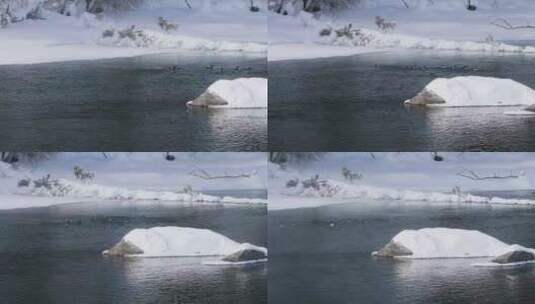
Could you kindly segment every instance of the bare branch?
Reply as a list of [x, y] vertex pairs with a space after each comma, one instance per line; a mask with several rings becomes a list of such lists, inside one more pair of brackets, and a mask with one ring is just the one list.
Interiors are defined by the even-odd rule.
[[192, 7], [188, 0], [184, 0], [185, 3], [189, 9], [192, 9]]
[[509, 30], [526, 29], [535, 29], [535, 26], [533, 25], [520, 25], [522, 26], [516, 25], [512, 25], [510, 22], [503, 18], [499, 18], [491, 22], [491, 24], [501, 28]]
[[514, 174], [506, 175], [501, 175], [501, 176], [496, 174], [489, 176], [481, 176], [476, 173], [472, 170], [466, 169], [464, 169], [456, 175], [463, 177], [473, 180], [478, 181], [482, 180], [501, 179], [515, 179], [520, 177], [520, 175], [512, 175]]
[[224, 173], [226, 174], [220, 175], [212, 175], [203, 169], [199, 168], [197, 168], [192, 171], [189, 174], [196, 177], [207, 180], [222, 179], [234, 179], [245, 178], [249, 178], [257, 174], [256, 170], [250, 173], [234, 174], [235, 175]]

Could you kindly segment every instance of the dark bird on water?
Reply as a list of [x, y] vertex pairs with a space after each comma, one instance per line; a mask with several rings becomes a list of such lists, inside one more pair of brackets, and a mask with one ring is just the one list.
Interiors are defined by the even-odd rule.
[[182, 68], [177, 65], [171, 65], [173, 66], [169, 67], [169, 70], [173, 72], [176, 72], [182, 70], [180, 69]]

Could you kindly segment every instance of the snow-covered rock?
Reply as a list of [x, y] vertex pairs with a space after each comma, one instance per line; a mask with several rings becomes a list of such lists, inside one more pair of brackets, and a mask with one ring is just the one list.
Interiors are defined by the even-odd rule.
[[[115, 246], [102, 252], [105, 255], [147, 257], [164, 257], [219, 256], [239, 255], [240, 252], [247, 251], [249, 256], [260, 257], [258, 256], [267, 257], [267, 249], [247, 243], [239, 243], [223, 235], [207, 229], [167, 226], [169, 227], [155, 227], [147, 229], [135, 229], [126, 234]], [[243, 261], [243, 259], [233, 259], [235, 260]]]
[[216, 108], [267, 108], [267, 93], [268, 83], [266, 78], [239, 78], [232, 80], [220, 80], [210, 85], [206, 91], [194, 100], [187, 103], [188, 106], [194, 106]]
[[[402, 256], [406, 258], [451, 258], [492, 257], [501, 255], [508, 251], [509, 245], [493, 237], [478, 231], [470, 230], [443, 228], [425, 228], [418, 230], [405, 230], [396, 235], [391, 242], [404, 249], [410, 251], [410, 255], [407, 251], [405, 254], [399, 255], [395, 252], [392, 256]], [[379, 250], [373, 255], [386, 255], [384, 250]]]
[[418, 230], [405, 230], [396, 235], [387, 245], [379, 250], [372, 253], [372, 256], [412, 259], [447, 258], [473, 258], [494, 257], [491, 261], [483, 263], [474, 263], [473, 266], [499, 267], [506, 266], [517, 266], [535, 262], [535, 249], [528, 248], [518, 245], [509, 245], [491, 236], [475, 230], [469, 230], [445, 228], [425, 228]]
[[535, 91], [529, 87], [513, 80], [488, 77], [472, 76], [464, 76], [466, 77], [442, 78], [438, 78], [430, 82], [417, 96], [405, 101], [405, 104], [418, 105], [452, 107], [487, 106], [511, 106], [526, 105], [531, 110], [535, 104]]
[[513, 250], [497, 257], [492, 260], [493, 263], [503, 264], [518, 263], [531, 261], [535, 261], [535, 254], [532, 252], [525, 250], [520, 250], [522, 249], [518, 250]]

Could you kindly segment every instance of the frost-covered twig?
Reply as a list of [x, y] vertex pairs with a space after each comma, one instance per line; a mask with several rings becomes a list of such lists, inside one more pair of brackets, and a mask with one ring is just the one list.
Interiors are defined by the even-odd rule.
[[184, 0], [184, 1], [189, 9], [192, 9], [192, 7], [188, 0]]
[[512, 175], [514, 174], [506, 175], [501, 175], [501, 176], [496, 174], [489, 176], [481, 176], [476, 173], [472, 170], [466, 169], [464, 169], [456, 175], [463, 177], [473, 180], [478, 181], [482, 180], [499, 179], [515, 179], [520, 177], [520, 175]]
[[526, 29], [535, 29], [535, 26], [533, 25], [512, 25], [510, 22], [503, 18], [499, 18], [491, 22], [491, 24], [499, 27], [505, 29], [509, 30]]

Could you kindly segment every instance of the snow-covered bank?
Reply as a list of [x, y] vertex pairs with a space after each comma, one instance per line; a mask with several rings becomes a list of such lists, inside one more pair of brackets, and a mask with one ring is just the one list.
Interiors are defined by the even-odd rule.
[[[525, 41], [533, 40], [532, 29], [509, 30], [492, 24], [504, 19], [516, 25], [532, 24], [533, 20], [530, 13], [533, 8], [533, 4], [526, 1], [511, 2], [494, 7], [490, 5], [478, 5], [479, 9], [474, 12], [468, 11], [461, 1], [450, 1], [446, 0], [424, 3], [426, 1], [414, 1], [408, 10], [400, 1], [366, 1], [333, 14], [324, 13], [314, 16], [310, 13], [298, 12], [288, 8], [288, 16], [273, 13], [269, 18], [270, 44], [277, 45], [278, 50], [268, 60], [305, 59], [350, 55], [348, 48], [355, 48], [355, 54], [381, 50], [411, 49], [416, 50], [451, 51], [511, 54], [535, 54], [535, 47], [524, 45]], [[377, 15], [390, 27], [382, 28], [377, 24]], [[292, 54], [284, 56], [284, 52]]]
[[[136, 229], [129, 232], [114, 246], [107, 250], [103, 251], [103, 255], [118, 256], [151, 257], [165, 257], [218, 256], [229, 256], [246, 250], [249, 252], [256, 252], [264, 258], [267, 258], [267, 248], [258, 246], [247, 243], [239, 243], [223, 235], [207, 229], [201, 229], [182, 227], [154, 227], [147, 229]], [[244, 262], [244, 260], [235, 262]]]
[[[117, 201], [122, 200], [148, 200], [207, 203], [237, 204], [266, 203], [264, 199], [248, 198], [238, 198], [203, 194], [207, 191], [244, 190], [265, 189], [265, 153], [170, 153], [175, 159], [171, 161], [167, 160], [165, 153], [83, 153], [57, 153], [49, 155], [46, 159], [35, 162], [20, 163], [13, 166], [0, 162], [0, 209], [9, 209], [51, 205], [65, 203], [101, 200]], [[76, 167], [82, 168], [84, 173], [94, 175], [90, 180], [80, 180], [72, 170]]]
[[[500, 191], [533, 189], [533, 170], [535, 163], [531, 153], [439, 153], [440, 161], [434, 161], [435, 155], [431, 153], [327, 153], [316, 160], [302, 164], [287, 164], [283, 168], [270, 162], [269, 171], [269, 193], [270, 199], [268, 208], [272, 210], [323, 206], [331, 204], [365, 201], [406, 201], [419, 202], [492, 204], [504, 206], [535, 206], [535, 201], [528, 196], [519, 198], [500, 196]], [[477, 194], [477, 192], [496, 191], [491, 194]]]
[[29, 181], [32, 183], [28, 188], [24, 188], [13, 194], [18, 195], [30, 195], [42, 197], [56, 197], [67, 198], [77, 200], [77, 199], [116, 200], [147, 200], [168, 201], [209, 203], [232, 203], [236, 204], [257, 203], [266, 203], [266, 201], [261, 199], [249, 199], [243, 198], [223, 197], [203, 194], [199, 192], [189, 191], [168, 191], [146, 190], [131, 190], [126, 188], [114, 187], [97, 184], [88, 184], [66, 180], [65, 178], [52, 181], [50, 187], [42, 186], [39, 187], [35, 186], [35, 181]]
[[[217, 52], [240, 52], [258, 56], [265, 56], [267, 49], [266, 11], [252, 13], [248, 10], [247, 1], [233, 0], [216, 5], [208, 1], [196, 1], [191, 9], [181, 3], [147, 1], [145, 4], [126, 11], [103, 13], [98, 16], [85, 12], [67, 16], [51, 11], [43, 10], [44, 20], [28, 20], [12, 24], [0, 30], [0, 64], [20, 64], [127, 57], [149, 54], [175, 52], [187, 50]], [[163, 16], [170, 23], [178, 25], [176, 30], [166, 31], [158, 27], [158, 18]], [[124, 31], [135, 25], [135, 30], [130, 36]]]
[[268, 96], [267, 92], [268, 88], [268, 80], [265, 78], [240, 78], [232, 80], [220, 80], [209, 86], [205, 93], [204, 93], [194, 100], [187, 103], [188, 106], [193, 106], [213, 108], [267, 108], [268, 103], [267, 100]]
[[[496, 257], [489, 263], [483, 265], [506, 265], [526, 263], [530, 263], [535, 261], [535, 250], [518, 245], [509, 245], [493, 237], [478, 231], [446, 228], [425, 228], [417, 230], [405, 230], [399, 233], [384, 247], [378, 251], [373, 252], [372, 255], [377, 256], [410, 259], [451, 258], [467, 258]], [[478, 266], [483, 264], [474, 264]]]
[[306, 188], [301, 185], [282, 193], [286, 195], [307, 198], [328, 198], [340, 200], [347, 200], [351, 199], [364, 200], [390, 201], [395, 200], [406, 201], [465, 203], [497, 204], [506, 205], [535, 205], [535, 200], [525, 199], [506, 199], [498, 197], [489, 197], [481, 196], [465, 193], [453, 193], [431, 192], [392, 189], [367, 185], [357, 185], [328, 179], [319, 181], [318, 187], [308, 187]]
[[490, 77], [468, 76], [463, 77], [445, 78], [438, 78], [430, 82], [417, 96], [405, 101], [405, 104], [414, 105], [423, 105], [437, 107], [454, 107], [477, 106], [513, 106], [524, 105], [528, 106], [535, 105], [535, 92], [532, 88], [510, 79], [503, 79]]

